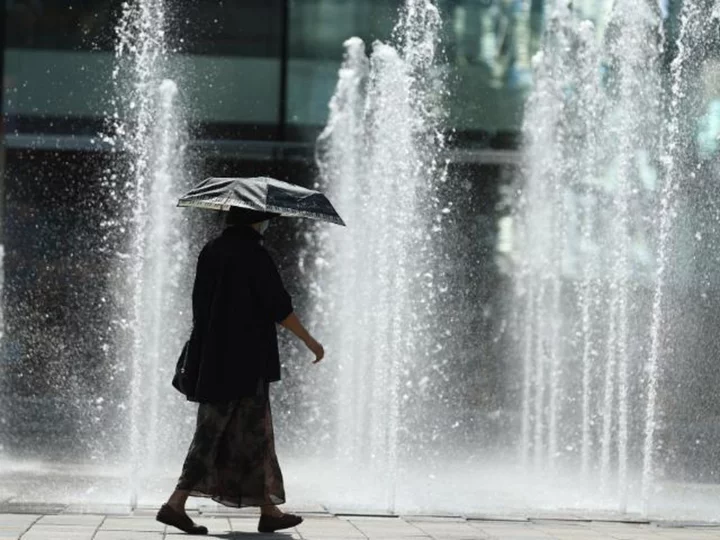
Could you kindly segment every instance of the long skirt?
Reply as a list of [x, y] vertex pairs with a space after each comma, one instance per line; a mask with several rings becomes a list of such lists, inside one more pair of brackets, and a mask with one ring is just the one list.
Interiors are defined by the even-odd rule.
[[199, 405], [196, 430], [176, 489], [190, 491], [191, 496], [208, 497], [223, 505], [236, 507], [274, 505], [286, 502], [282, 475], [275, 452], [273, 427], [267, 385], [262, 385], [256, 396], [243, 398], [229, 403]]

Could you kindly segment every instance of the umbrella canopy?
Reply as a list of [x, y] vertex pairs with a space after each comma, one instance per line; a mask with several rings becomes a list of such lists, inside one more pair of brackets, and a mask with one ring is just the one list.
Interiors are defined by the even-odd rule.
[[268, 177], [240, 178], [211, 177], [206, 179], [179, 199], [178, 207], [195, 207], [227, 211], [234, 207], [291, 217], [302, 217], [325, 221], [344, 226], [344, 222], [325, 195], [319, 192]]

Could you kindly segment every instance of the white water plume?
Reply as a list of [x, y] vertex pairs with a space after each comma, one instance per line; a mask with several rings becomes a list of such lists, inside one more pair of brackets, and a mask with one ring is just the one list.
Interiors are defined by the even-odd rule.
[[443, 140], [439, 133], [442, 118], [442, 82], [435, 64], [440, 22], [437, 8], [428, 0], [408, 0], [390, 44], [375, 42], [370, 58], [365, 57], [365, 44], [357, 37], [345, 42], [346, 53], [335, 95], [331, 101], [329, 122], [319, 141], [322, 183], [348, 224], [347, 230], [330, 230], [321, 237], [328, 268], [319, 275], [323, 295], [318, 300], [332, 317], [322, 322], [330, 351], [334, 351], [338, 365], [338, 413], [336, 423], [336, 451], [342, 467], [370, 466], [386, 479], [386, 508], [394, 508], [396, 476], [402, 467], [402, 441], [398, 439], [409, 414], [402, 395], [404, 382], [416, 363], [424, 361], [422, 332], [432, 327], [425, 314], [433, 311], [427, 280], [432, 279], [433, 261], [429, 250], [434, 184], [441, 179]]
[[160, 443], [176, 432], [163, 419], [170, 403], [177, 398], [169, 386], [176, 352], [185, 324], [182, 309], [187, 299], [179, 297], [181, 277], [187, 263], [188, 239], [181, 213], [174, 207], [180, 190], [185, 185], [184, 172], [185, 129], [177, 82], [168, 78], [170, 53], [166, 40], [166, 8], [162, 0], [141, 0], [124, 4], [122, 18], [117, 30], [116, 65], [113, 76], [117, 94], [114, 118], [114, 136], [109, 140], [120, 155], [126, 157], [127, 179], [119, 191], [132, 208], [126, 216], [131, 242], [119, 292], [124, 301], [126, 322], [120, 348], [128, 356], [120, 361], [130, 365], [129, 394], [129, 462], [131, 466], [131, 489], [135, 503], [141, 479], [160, 464], [161, 454], [167, 445]]
[[578, 20], [569, 6], [560, 5], [550, 20], [543, 50], [535, 59], [535, 87], [527, 105], [524, 132], [525, 167], [521, 197], [517, 203], [516, 310], [524, 325], [519, 345], [524, 371], [521, 446], [522, 461], [537, 473], [548, 469], [581, 478], [589, 493], [597, 489], [603, 505], [624, 512], [631, 508], [649, 511], [656, 481], [657, 426], [659, 417], [662, 365], [672, 361], [673, 352], [662, 338], [662, 329], [674, 321], [665, 315], [668, 258], [678, 185], [697, 165], [688, 151], [693, 134], [687, 121], [697, 86], [687, 67], [697, 65], [714, 26], [698, 6], [686, 2], [681, 15], [678, 50], [670, 70], [669, 98], [663, 102], [665, 42], [660, 11], [645, 3], [616, 2], [608, 24], [602, 49], [596, 45], [592, 24]]

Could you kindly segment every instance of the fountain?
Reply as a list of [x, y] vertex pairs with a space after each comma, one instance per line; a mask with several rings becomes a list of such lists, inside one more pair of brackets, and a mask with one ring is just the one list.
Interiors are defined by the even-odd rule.
[[136, 506], [139, 490], [165, 461], [168, 440], [175, 440], [183, 423], [175, 416], [181, 398], [168, 385], [174, 367], [167, 351], [179, 351], [190, 322], [187, 316], [189, 306], [186, 280], [188, 269], [189, 235], [183, 215], [175, 208], [177, 198], [189, 181], [184, 174], [184, 123], [176, 82], [170, 78], [169, 52], [166, 40], [167, 15], [163, 0], [148, 0], [126, 4], [118, 31], [117, 60], [113, 76], [117, 90], [114, 136], [109, 142], [123, 152], [129, 161], [126, 184], [120, 188], [120, 198], [133, 204], [125, 226], [131, 232], [132, 243], [116, 283], [117, 290], [126, 303], [120, 314], [119, 352], [129, 355], [119, 361], [129, 363], [127, 409], [130, 418], [127, 460], [130, 464], [131, 505]]
[[517, 348], [523, 360], [521, 460], [529, 470], [577, 475], [589, 491], [598, 490], [597, 505], [611, 510], [653, 512], [672, 491], [672, 470], [661, 476], [659, 459], [679, 425], [670, 423], [673, 396], [680, 398], [664, 373], [682, 352], [668, 337], [683, 327], [672, 305], [682, 300], [683, 260], [672, 252], [681, 248], [684, 229], [703, 226], [690, 216], [677, 220], [682, 183], [693, 181], [701, 164], [691, 151], [694, 129], [688, 119], [698, 118], [699, 80], [696, 75], [707, 58], [707, 44], [718, 22], [716, 9], [709, 18], [704, 7], [687, 1], [682, 7], [676, 54], [667, 71], [663, 64], [665, 49], [671, 42], [664, 30], [659, 8], [641, 2], [617, 2], [601, 49], [597, 47], [593, 24], [575, 19], [570, 7], [560, 3], [550, 22], [543, 51], [535, 59], [536, 85], [529, 102], [525, 122], [525, 168], [516, 208], [516, 296], [514, 308], [519, 333]]
[[[695, 122], [712, 81], [711, 33], [720, 19], [718, 7], [688, 2], [683, 6], [676, 35], [652, 2], [617, 1], [600, 46], [594, 24], [579, 20], [567, 2], [558, 2], [550, 19], [542, 51], [534, 59], [535, 85], [526, 108], [522, 170], [513, 187], [511, 229], [506, 230], [512, 291], [506, 294], [493, 262], [461, 258], [479, 240], [473, 183], [446, 164], [446, 73], [439, 61], [441, 17], [432, 0], [406, 0], [391, 39], [368, 46], [357, 38], [348, 39], [327, 126], [317, 144], [318, 180], [348, 223], [347, 229], [310, 225], [298, 270], [313, 294], [299, 309], [313, 314], [312, 329], [327, 346], [327, 362], [306, 370], [303, 353], [284, 343], [285, 368], [291, 371], [273, 395], [280, 459], [291, 505], [301, 508], [388, 513], [445, 513], [488, 516], [567, 511], [714, 519], [720, 473], [712, 448], [720, 439], [713, 422], [720, 412], [710, 394], [714, 388], [713, 350], [720, 277], [716, 271], [720, 217], [712, 180], [713, 118], [707, 120], [700, 153], [694, 150]], [[18, 408], [9, 430], [23, 428], [31, 410], [44, 429], [61, 416], [80, 436], [49, 449], [19, 437], [21, 451], [32, 447], [39, 461], [0, 462], [0, 499], [29, 497], [55, 502], [157, 504], [172, 489], [193, 425], [193, 409], [168, 385], [175, 358], [189, 324], [190, 228], [172, 201], [187, 183], [181, 82], [167, 44], [168, 17], [163, 0], [143, 0], [123, 5], [114, 75], [117, 95], [109, 114], [116, 165], [105, 172], [103, 187], [112, 207], [100, 230], [114, 270], [99, 310], [112, 310], [108, 339], [100, 345], [96, 372], [50, 380], [38, 391], [14, 368], [0, 382], [30, 396], [35, 408]], [[17, 305], [7, 312], [8, 327], [20, 332]], [[25, 332], [49, 331], [45, 319]], [[68, 451], [54, 464], [56, 447], [64, 444]], [[0, 436], [8, 430], [3, 409]]]
[[436, 203], [435, 184], [442, 179], [444, 167], [440, 159], [444, 144], [441, 131], [443, 85], [435, 60], [441, 22], [436, 7], [428, 0], [413, 0], [406, 2], [390, 44], [376, 42], [368, 59], [364, 42], [358, 38], [349, 38], [337, 88], [331, 102], [329, 121], [317, 144], [322, 183], [348, 224], [348, 229], [323, 232], [319, 243], [320, 259], [327, 264], [317, 279], [322, 293], [316, 300], [323, 310], [317, 323], [336, 366], [337, 417], [335, 423], [335, 458], [347, 470], [365, 466], [387, 480], [380, 485], [382, 507], [391, 511], [395, 508], [397, 473], [402, 467], [408, 415], [408, 382], [414, 378], [412, 370], [430, 357], [426, 347], [432, 344], [417, 337], [430, 327], [434, 263], [430, 252], [435, 232], [428, 214]]
[[[63, 240], [70, 257], [80, 282], [65, 295], [80, 309], [66, 308], [56, 327], [65, 326], [68, 338], [52, 330], [42, 287], [33, 304], [17, 293], [24, 283], [18, 274], [8, 278], [15, 291], [8, 321], [14, 337], [3, 345], [8, 368], [3, 370], [2, 382], [13, 390], [14, 402], [3, 404], [1, 444], [14, 460], [0, 465], [0, 470], [12, 475], [17, 470], [45, 474], [43, 485], [28, 489], [21, 481], [2, 482], [14, 500], [28, 499], [83, 503], [98, 501], [135, 506], [152, 490], [152, 480], [178, 468], [166, 456], [180, 454], [184, 449], [169, 447], [167, 440], [185, 439], [192, 426], [192, 415], [177, 417], [184, 401], [169, 385], [177, 353], [189, 325], [189, 233], [184, 215], [175, 208], [175, 201], [190, 181], [184, 157], [185, 123], [177, 68], [170, 63], [172, 53], [167, 44], [168, 15], [163, 0], [124, 2], [117, 32], [113, 78], [114, 94], [108, 99], [107, 133], [98, 139], [111, 153], [110, 163], [103, 167], [93, 207], [100, 208], [97, 218], [80, 207], [60, 214], [62, 219], [84, 223], [79, 240]], [[40, 220], [30, 226], [41, 231], [41, 248], [52, 229]], [[55, 208], [41, 209], [34, 216], [48, 214], [47, 220], [56, 219]], [[13, 230], [15, 242], [27, 229]], [[50, 245], [49, 261], [58, 260]], [[92, 348], [92, 359], [86, 360], [87, 350]], [[84, 298], [73, 302], [72, 293]]]

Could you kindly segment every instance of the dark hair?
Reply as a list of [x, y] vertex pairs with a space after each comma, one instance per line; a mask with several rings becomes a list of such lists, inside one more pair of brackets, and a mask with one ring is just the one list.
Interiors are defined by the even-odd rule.
[[270, 219], [279, 215], [278, 213], [263, 212], [245, 208], [232, 207], [226, 214], [225, 221], [226, 226], [245, 225], [249, 225]]

